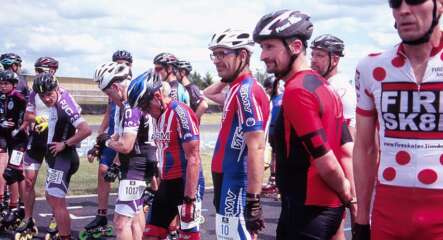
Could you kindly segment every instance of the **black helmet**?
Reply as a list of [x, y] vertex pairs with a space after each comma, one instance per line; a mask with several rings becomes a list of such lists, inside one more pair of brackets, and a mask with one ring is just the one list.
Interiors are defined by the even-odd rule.
[[345, 56], [344, 55], [343, 50], [344, 52], [344, 42], [340, 39], [332, 35], [328, 34], [324, 34], [319, 36], [312, 41], [310, 48], [313, 49], [321, 49], [326, 51], [329, 53], [337, 55], [341, 57]]
[[41, 69], [44, 71], [46, 71], [50, 69], [54, 69], [57, 70], [59, 65], [58, 61], [51, 57], [41, 57], [37, 59], [34, 65], [35, 68]]
[[310, 20], [310, 16], [299, 11], [287, 10], [280, 10], [275, 12], [268, 14], [262, 17], [257, 24], [254, 30], [253, 34], [253, 38], [255, 42], [259, 42], [265, 39], [274, 39], [272, 38], [284, 39], [294, 37], [296, 37], [305, 42], [310, 39], [313, 29], [313, 25]]
[[46, 73], [41, 73], [36, 76], [33, 81], [33, 85], [32, 88], [34, 92], [38, 94], [42, 94], [53, 90], [57, 88], [58, 86], [58, 81], [55, 76], [51, 75], [53, 74], [48, 73], [44, 72]]
[[154, 58], [153, 63], [166, 66], [164, 65], [171, 65], [175, 64], [178, 60], [177, 59], [173, 54], [164, 52], [159, 54]]
[[9, 68], [11, 65], [16, 64], [21, 65], [22, 61], [21, 57], [18, 55], [14, 53], [5, 53], [0, 56], [0, 62], [5, 68]]
[[14, 72], [10, 70], [5, 70], [0, 72], [0, 81], [6, 81], [12, 84], [17, 84], [19, 80], [18, 77], [18, 75]]
[[192, 66], [190, 62], [186, 60], [178, 60], [173, 64], [177, 69], [181, 70], [179, 69], [185, 69], [188, 73], [192, 72]]
[[118, 50], [113, 54], [112, 59], [112, 61], [115, 62], [119, 60], [124, 60], [130, 62], [128, 63], [132, 63], [133, 61], [131, 53], [125, 50]]

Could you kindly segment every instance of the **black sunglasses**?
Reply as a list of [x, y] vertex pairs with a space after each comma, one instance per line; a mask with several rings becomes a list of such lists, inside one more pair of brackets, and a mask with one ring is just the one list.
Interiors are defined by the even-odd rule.
[[[394, 9], [399, 8], [401, 5], [403, 0], [393, 0], [389, 0], [389, 6]], [[428, 0], [404, 0], [408, 5], [419, 5], [427, 1]]]

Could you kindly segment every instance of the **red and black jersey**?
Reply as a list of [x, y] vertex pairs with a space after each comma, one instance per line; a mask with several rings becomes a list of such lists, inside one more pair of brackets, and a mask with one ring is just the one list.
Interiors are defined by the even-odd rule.
[[340, 147], [343, 143], [352, 141], [344, 120], [342, 103], [339, 98], [328, 84], [325, 79], [312, 70], [298, 72], [286, 82], [282, 105], [282, 110], [275, 129], [278, 156], [277, 161], [277, 177], [279, 188], [283, 195], [288, 196], [305, 205], [333, 207], [341, 206], [341, 202], [338, 196], [321, 178], [313, 161], [332, 150], [337, 158], [340, 159]]

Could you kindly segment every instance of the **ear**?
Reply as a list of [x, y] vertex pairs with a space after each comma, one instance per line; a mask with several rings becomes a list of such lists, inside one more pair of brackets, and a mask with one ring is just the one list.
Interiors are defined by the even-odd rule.
[[245, 60], [247, 59], [248, 55], [248, 51], [244, 49], [241, 49], [239, 54], [242, 59]]
[[303, 42], [301, 40], [297, 39], [296, 39], [289, 43], [288, 44], [289, 48], [292, 53], [296, 55], [301, 54], [304, 50]]
[[338, 65], [340, 58], [340, 57], [336, 55], [332, 55], [331, 61], [334, 66]]

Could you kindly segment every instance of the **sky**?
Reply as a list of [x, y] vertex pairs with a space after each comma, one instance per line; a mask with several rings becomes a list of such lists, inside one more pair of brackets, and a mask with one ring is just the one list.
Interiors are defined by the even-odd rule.
[[[383, 0], [225, 0], [214, 1], [190, 0], [185, 1], [177, 0], [92, 0], [41, 0], [37, 1], [9, 0], [2, 2], [2, 16], [0, 20], [0, 52], [14, 52], [20, 55], [24, 61], [23, 65], [25, 70], [32, 72], [35, 60], [41, 56], [50, 56], [59, 60], [60, 66], [57, 75], [62, 76], [91, 78], [97, 66], [110, 61], [113, 52], [118, 49], [125, 49], [131, 52], [134, 58], [133, 71], [135, 76], [152, 67], [152, 60], [159, 52], [171, 52], [179, 58], [190, 60], [196, 71], [203, 75], [208, 72], [218, 79], [215, 69], [209, 57], [208, 43], [212, 35], [228, 28], [241, 29], [252, 32], [259, 19], [265, 14], [282, 9], [293, 9], [309, 14], [314, 25], [313, 39], [319, 35], [327, 33], [332, 34], [344, 40], [345, 44], [345, 55], [340, 64], [340, 71], [349, 78], [353, 78], [356, 65], [361, 58], [372, 52], [379, 52], [397, 43], [399, 39], [393, 26], [394, 21], [387, 2]], [[259, 60], [260, 50], [257, 44], [251, 62], [251, 69], [264, 71], [266, 66]]]

